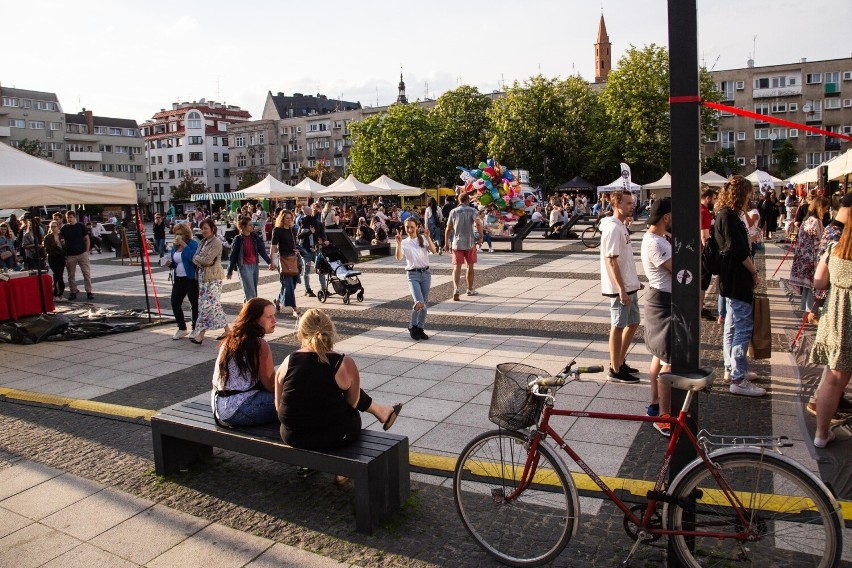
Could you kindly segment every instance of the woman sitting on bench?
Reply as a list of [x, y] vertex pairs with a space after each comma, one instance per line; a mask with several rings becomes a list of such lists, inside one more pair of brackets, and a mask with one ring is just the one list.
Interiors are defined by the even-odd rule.
[[403, 405], [388, 406], [375, 403], [360, 387], [360, 377], [356, 364], [351, 357], [333, 351], [337, 332], [329, 316], [319, 309], [309, 309], [300, 317], [297, 332], [302, 347], [287, 357], [280, 366], [275, 378], [275, 403], [281, 423], [280, 431], [282, 439], [289, 445], [300, 448], [321, 450], [342, 447], [352, 442], [359, 436], [361, 429], [360, 412], [370, 412], [381, 422], [385, 431], [393, 425]]
[[245, 304], [223, 340], [213, 372], [211, 400], [214, 417], [220, 426], [248, 426], [272, 423], [277, 421], [276, 405], [273, 398], [275, 373], [271, 350], [263, 336], [274, 331], [276, 323], [275, 306], [268, 300], [261, 298], [252, 298]]

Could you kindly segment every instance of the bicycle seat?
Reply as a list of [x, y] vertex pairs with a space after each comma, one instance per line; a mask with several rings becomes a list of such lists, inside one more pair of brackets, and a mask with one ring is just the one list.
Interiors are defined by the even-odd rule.
[[661, 383], [681, 390], [694, 391], [701, 391], [714, 382], [715, 374], [714, 368], [700, 368], [695, 371], [683, 374], [667, 373], [660, 373], [657, 380]]

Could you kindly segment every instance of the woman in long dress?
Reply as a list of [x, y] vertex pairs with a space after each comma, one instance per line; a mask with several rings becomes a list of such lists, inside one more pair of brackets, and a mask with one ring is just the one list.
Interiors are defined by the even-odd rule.
[[222, 245], [216, 234], [216, 229], [214, 221], [206, 217], [201, 223], [202, 242], [192, 260], [197, 267], [196, 276], [199, 283], [198, 318], [195, 328], [197, 333], [190, 340], [196, 344], [201, 344], [207, 330], [224, 329], [228, 332], [227, 320], [221, 302], [222, 281], [225, 274], [221, 264]]

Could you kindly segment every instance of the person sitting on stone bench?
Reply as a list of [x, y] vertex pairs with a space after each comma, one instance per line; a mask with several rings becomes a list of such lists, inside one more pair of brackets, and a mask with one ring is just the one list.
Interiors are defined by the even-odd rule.
[[375, 232], [367, 223], [365, 218], [361, 217], [359, 221], [358, 229], [356, 235], [356, 244], [363, 245], [369, 245], [375, 237]]
[[[337, 330], [328, 315], [320, 309], [309, 309], [300, 318], [296, 335], [302, 347], [284, 359], [275, 376], [275, 404], [281, 425], [280, 434], [285, 443], [298, 448], [317, 450], [332, 449], [346, 446], [357, 439], [361, 431], [360, 412], [368, 412], [376, 417], [386, 431], [392, 426], [402, 408], [402, 403], [391, 406], [377, 404], [360, 387], [360, 377], [355, 361], [350, 357], [333, 351]], [[301, 469], [299, 474], [307, 475], [311, 470]], [[346, 482], [345, 478], [337, 477], [335, 483]]]
[[274, 369], [271, 349], [263, 336], [274, 331], [276, 324], [275, 306], [268, 300], [261, 298], [251, 298], [244, 306], [222, 342], [213, 372], [211, 402], [214, 417], [218, 425], [228, 427], [261, 425], [277, 422], [278, 417], [274, 400]]

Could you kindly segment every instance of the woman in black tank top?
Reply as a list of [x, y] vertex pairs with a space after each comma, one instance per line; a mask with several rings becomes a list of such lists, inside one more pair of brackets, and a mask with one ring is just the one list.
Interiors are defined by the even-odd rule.
[[336, 332], [332, 321], [321, 309], [309, 309], [300, 318], [297, 336], [301, 342], [301, 349], [291, 354], [279, 368], [275, 380], [275, 403], [281, 425], [280, 431], [283, 441], [295, 447], [310, 449], [329, 449], [347, 445], [357, 438], [361, 429], [360, 412], [370, 412], [382, 423], [385, 431], [390, 428], [400, 412], [402, 405], [387, 406], [376, 403], [360, 387], [360, 379], [356, 364], [350, 357], [333, 351]]

